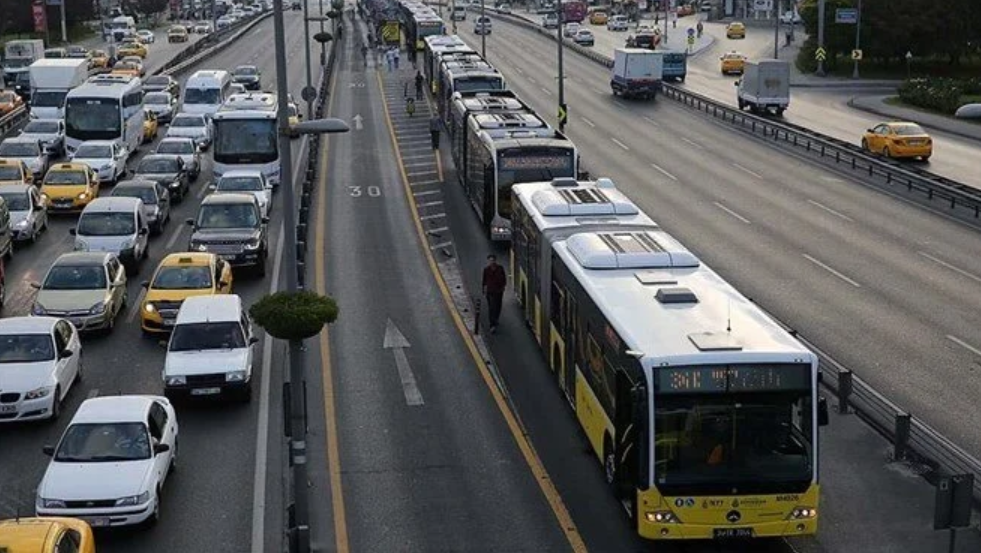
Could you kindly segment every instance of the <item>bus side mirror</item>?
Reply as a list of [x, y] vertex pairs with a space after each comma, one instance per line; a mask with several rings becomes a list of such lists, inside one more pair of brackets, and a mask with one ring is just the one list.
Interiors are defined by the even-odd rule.
[[817, 411], [817, 421], [819, 427], [827, 426], [829, 423], [829, 415], [827, 401], [823, 395], [818, 398]]

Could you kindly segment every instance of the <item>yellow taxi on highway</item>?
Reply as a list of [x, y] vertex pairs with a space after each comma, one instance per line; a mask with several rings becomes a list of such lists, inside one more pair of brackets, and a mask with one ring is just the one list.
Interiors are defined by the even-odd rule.
[[100, 50], [96, 49], [91, 51], [90, 64], [92, 68], [99, 68], [103, 69], [108, 68], [109, 57], [108, 53], [104, 50]]
[[45, 204], [50, 212], [63, 212], [80, 211], [99, 195], [100, 186], [97, 174], [87, 164], [66, 162], [56, 164], [50, 168], [44, 177], [41, 187], [41, 199]]
[[932, 138], [918, 124], [910, 122], [888, 122], [879, 124], [867, 130], [862, 139], [861, 144], [863, 149], [892, 158], [919, 158], [925, 162], [932, 156]]
[[744, 39], [746, 36], [746, 26], [741, 22], [735, 21], [728, 24], [726, 28], [726, 37], [729, 39]]
[[142, 68], [137, 64], [127, 61], [118, 61], [113, 67], [110, 74], [127, 76], [142, 77]]
[[117, 56], [121, 58], [128, 56], [137, 56], [141, 58], [146, 58], [148, 54], [148, 50], [146, 46], [140, 42], [138, 38], [131, 38], [129, 39], [124, 39], [124, 42], [117, 48]]
[[0, 186], [5, 185], [33, 184], [33, 173], [22, 160], [16, 159], [6, 159], [0, 158]]
[[175, 25], [170, 28], [167, 33], [168, 43], [181, 42], [187, 42], [189, 39], [189, 35], [186, 27], [179, 25]]
[[155, 112], [148, 110], [144, 110], [143, 137], [143, 143], [148, 143], [153, 141], [157, 136], [159, 129], [159, 124], [157, 116]]
[[231, 293], [233, 280], [231, 265], [214, 254], [205, 252], [182, 252], [169, 254], [159, 264], [151, 280], [141, 283], [146, 291], [140, 308], [141, 318], [141, 328], [146, 335], [169, 332], [173, 326], [182, 303], [185, 299], [192, 296], [226, 294]]
[[592, 12], [589, 16], [589, 23], [592, 25], [606, 25], [608, 21], [608, 16], [607, 12], [601, 10], [597, 10]]
[[720, 58], [721, 63], [720, 65], [722, 75], [734, 74], [738, 74], [740, 75], [744, 73], [746, 57], [736, 51], [732, 51], [722, 55]]
[[7, 553], [60, 553], [64, 552], [95, 553], [95, 542], [92, 530], [87, 523], [79, 519], [56, 517], [26, 517], [0, 521], [0, 551]]

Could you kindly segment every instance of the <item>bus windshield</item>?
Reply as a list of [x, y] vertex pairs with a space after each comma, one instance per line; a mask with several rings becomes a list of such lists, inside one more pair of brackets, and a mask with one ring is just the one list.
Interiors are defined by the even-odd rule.
[[483, 77], [469, 76], [462, 79], [457, 79], [454, 83], [454, 92], [461, 92], [486, 91], [499, 90], [503, 90], [504, 86], [503, 79], [498, 76], [489, 76]]
[[66, 102], [65, 120], [67, 136], [82, 140], [109, 140], [119, 138], [121, 134], [120, 124], [121, 120], [121, 113], [119, 100], [108, 98], [68, 98]]
[[215, 136], [214, 141], [214, 159], [215, 163], [236, 164], [270, 163], [279, 159], [277, 143], [276, 121], [272, 119], [222, 119], [214, 121]]
[[498, 212], [500, 216], [510, 220], [511, 214], [511, 187], [517, 183], [550, 181], [555, 178], [564, 177], [575, 177], [574, 150], [570, 148], [552, 147], [523, 147], [503, 150], [498, 155], [497, 166]]

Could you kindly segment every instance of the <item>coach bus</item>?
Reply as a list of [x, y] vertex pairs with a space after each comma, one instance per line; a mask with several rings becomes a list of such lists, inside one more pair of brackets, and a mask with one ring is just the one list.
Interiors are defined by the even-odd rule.
[[818, 357], [661, 229], [591, 229], [585, 225], [579, 231], [549, 239], [545, 218], [519, 187], [515, 189], [515, 219], [539, 231], [535, 255], [515, 255], [518, 270], [530, 275], [532, 258], [548, 269], [537, 271], [537, 299], [527, 295], [524, 301], [541, 304], [538, 341], [557, 383], [569, 401], [612, 490], [640, 536], [653, 540], [756, 538], [813, 535], [818, 524], [818, 427], [827, 423], [827, 406], [818, 393]]
[[575, 144], [532, 112], [512, 113], [484, 113], [470, 116], [467, 123], [467, 162], [457, 170], [463, 173], [462, 182], [466, 194], [489, 237], [495, 241], [511, 240], [511, 188], [515, 183], [549, 181], [555, 178], [565, 177], [576, 178], [578, 171], [578, 154]]
[[277, 117], [278, 99], [276, 94], [268, 93], [244, 93], [230, 96], [212, 118], [214, 134], [213, 157], [214, 162], [213, 171], [216, 180], [223, 174], [231, 170], [240, 169], [249, 169], [261, 171], [272, 186], [279, 186], [281, 178], [281, 162], [278, 141]]
[[143, 88], [139, 77], [122, 75], [112, 75], [106, 74], [92, 77], [82, 84], [69, 91], [65, 101], [65, 142], [68, 155], [72, 155], [82, 142], [90, 140], [112, 140], [126, 148], [130, 154], [136, 151], [143, 140], [144, 132]]

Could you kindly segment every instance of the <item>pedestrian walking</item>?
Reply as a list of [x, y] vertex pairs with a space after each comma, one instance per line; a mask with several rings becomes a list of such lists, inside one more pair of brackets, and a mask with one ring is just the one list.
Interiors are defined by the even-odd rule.
[[395, 60], [393, 52], [390, 48], [385, 54], [388, 70], [391, 73], [395, 64]]
[[438, 115], [433, 115], [430, 120], [430, 130], [431, 136], [432, 146], [434, 150], [439, 150], [440, 134], [440, 121]]
[[413, 97], [407, 95], [406, 100], [406, 108], [407, 114], [411, 117], [413, 117], [415, 112], [415, 101]]
[[699, 21], [696, 26], [697, 33], [697, 37], [701, 39], [703, 32], [703, 25], [701, 21]]
[[490, 333], [495, 333], [497, 328], [501, 311], [504, 291], [507, 283], [507, 277], [503, 267], [497, 263], [496, 255], [492, 254], [487, 256], [488, 263], [483, 270], [482, 281], [482, 288], [488, 303], [488, 310], [490, 329]]
[[415, 96], [416, 100], [421, 100], [423, 97], [423, 92], [424, 78], [421, 73], [417, 70], [414, 80], [415, 82]]
[[394, 67], [396, 71], [399, 70], [400, 54], [398, 47], [393, 47], [393, 50]]

